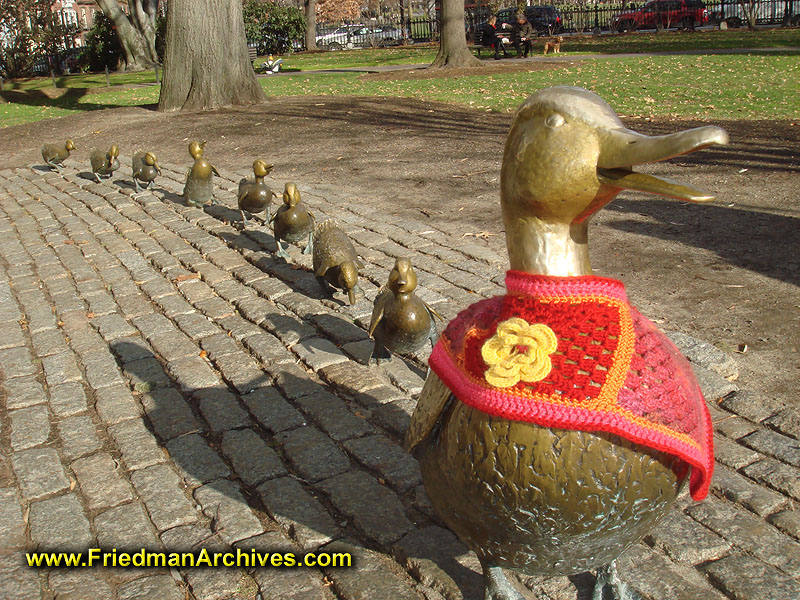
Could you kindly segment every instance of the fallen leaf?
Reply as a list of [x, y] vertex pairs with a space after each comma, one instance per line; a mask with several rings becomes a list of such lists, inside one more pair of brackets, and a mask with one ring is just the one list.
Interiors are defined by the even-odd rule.
[[200, 275], [197, 273], [188, 274], [180, 275], [176, 277], [172, 280], [174, 283], [178, 283], [189, 280], [200, 279]]
[[199, 354], [200, 357], [202, 358], [206, 358], [207, 356], [207, 352], [204, 350], [202, 350]]

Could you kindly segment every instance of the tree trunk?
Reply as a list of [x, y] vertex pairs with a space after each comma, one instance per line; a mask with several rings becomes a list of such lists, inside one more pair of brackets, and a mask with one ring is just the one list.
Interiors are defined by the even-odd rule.
[[[142, 32], [137, 29], [121, 9], [117, 0], [97, 0], [98, 4], [106, 16], [113, 22], [124, 53], [124, 63], [119, 67], [125, 70], [134, 71], [150, 68], [157, 62], [157, 56], [154, 49], [155, 34], [154, 24], [152, 25], [153, 35], [153, 49], [152, 53], [148, 51], [149, 44]], [[142, 0], [136, 0], [130, 4], [140, 4]]]
[[305, 37], [306, 46], [307, 50], [317, 50], [316, 39], [316, 8], [317, 0], [304, 0], [305, 15], [307, 27]]
[[156, 38], [156, 28], [155, 21], [158, 10], [158, 0], [129, 0], [129, 5], [131, 13], [131, 19], [137, 31], [139, 31], [144, 39], [146, 52], [150, 60], [154, 63], [159, 62], [155, 44]]
[[478, 66], [482, 63], [475, 57], [467, 47], [465, 31], [465, 21], [464, 0], [442, 0], [441, 13], [441, 34], [438, 54], [429, 68], [449, 68]]
[[168, 5], [164, 73], [158, 107], [159, 111], [191, 109], [210, 109], [231, 105], [247, 105], [266, 101], [265, 95], [255, 76], [248, 54], [242, 12], [241, 0], [170, 0]]

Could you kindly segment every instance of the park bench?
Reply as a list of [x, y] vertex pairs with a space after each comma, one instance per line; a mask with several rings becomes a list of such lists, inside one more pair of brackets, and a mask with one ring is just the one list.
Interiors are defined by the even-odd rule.
[[252, 46], [248, 46], [248, 51], [249, 59], [251, 63], [251, 66], [254, 66], [254, 62], [258, 57], [257, 51], [257, 47]]

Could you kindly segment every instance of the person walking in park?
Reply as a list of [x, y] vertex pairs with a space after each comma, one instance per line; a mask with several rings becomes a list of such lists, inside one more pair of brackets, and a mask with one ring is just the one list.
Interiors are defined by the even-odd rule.
[[532, 44], [532, 40], [536, 35], [532, 27], [525, 17], [522, 13], [518, 13], [516, 17], [516, 21], [512, 26], [512, 38], [514, 47], [517, 53], [517, 58], [527, 57], [531, 50]]
[[502, 50], [504, 57], [508, 57], [508, 53], [505, 49], [502, 39], [497, 33], [496, 26], [497, 16], [491, 15], [483, 27], [482, 36], [482, 44], [487, 47], [490, 47], [494, 49], [494, 60], [500, 60], [499, 52]]

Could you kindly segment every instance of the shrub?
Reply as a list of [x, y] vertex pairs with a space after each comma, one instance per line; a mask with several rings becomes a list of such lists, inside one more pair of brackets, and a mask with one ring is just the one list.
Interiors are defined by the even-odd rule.
[[292, 42], [303, 38], [306, 27], [305, 17], [300, 9], [271, 2], [259, 2], [252, 0], [245, 4], [243, 11], [246, 35], [249, 44], [256, 44], [259, 54], [281, 54], [292, 50]]
[[123, 51], [114, 27], [113, 22], [98, 10], [95, 14], [94, 24], [86, 37], [86, 54], [90, 70], [95, 71], [103, 71], [107, 66], [110, 70], [118, 68]]

